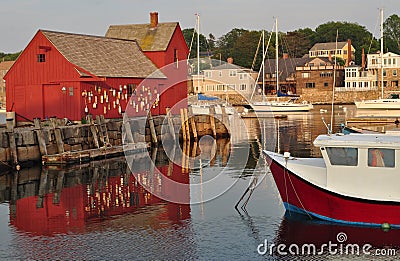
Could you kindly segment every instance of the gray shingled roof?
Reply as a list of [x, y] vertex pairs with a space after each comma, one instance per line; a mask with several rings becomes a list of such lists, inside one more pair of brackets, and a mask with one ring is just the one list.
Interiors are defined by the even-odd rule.
[[211, 69], [214, 70], [220, 70], [229, 69], [246, 70], [251, 70], [244, 67], [237, 65], [229, 63], [224, 63], [221, 65], [217, 66]]
[[[290, 75], [296, 72], [296, 66], [301, 66], [305, 64], [309, 59], [310, 58], [289, 58], [285, 59], [283, 58], [279, 58], [278, 62], [279, 70], [279, 78], [281, 81], [285, 81]], [[274, 74], [276, 70], [276, 59], [266, 59], [264, 65], [265, 63], [265, 73]]]
[[175, 30], [178, 25], [177, 21], [172, 23], [159, 23], [155, 28], [151, 28], [149, 24], [141, 24], [119, 25], [110, 25], [108, 30], [106, 33], [106, 37], [121, 39], [133, 40], [137, 40], [140, 46], [143, 51], [165, 51], [169, 44]]
[[[310, 50], [310, 51], [327, 50], [332, 50], [336, 49], [336, 42], [331, 42], [327, 43], [316, 43]], [[348, 42], [338, 42], [337, 45], [338, 49], [342, 49], [347, 43]]]
[[[152, 75], [151, 78], [165, 78], [165, 75], [161, 73], [155, 65], [141, 51], [136, 41], [131, 41], [95, 36], [40, 30], [44, 35], [69, 62], [89, 72], [94, 75], [101, 77], [118, 77], [141, 78], [146, 78]], [[83, 72], [76, 68], [79, 73], [84, 76]]]

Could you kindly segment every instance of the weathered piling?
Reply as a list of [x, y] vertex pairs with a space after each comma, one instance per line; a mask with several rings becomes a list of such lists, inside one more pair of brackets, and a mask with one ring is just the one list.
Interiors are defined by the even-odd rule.
[[173, 141], [175, 142], [176, 141], [175, 132], [173, 124], [173, 120], [172, 120], [170, 108], [166, 108], [166, 115], [168, 126], [169, 132], [171, 136]]
[[191, 106], [188, 110], [188, 114], [190, 121], [190, 123], [191, 127], [194, 140], [196, 141], [198, 140], [197, 129], [194, 115], [193, 114], [193, 109]]
[[7, 118], [6, 121], [7, 132], [9, 141], [9, 144], [11, 152], [11, 156], [12, 162], [14, 166], [18, 166], [18, 158], [16, 142], [15, 138], [14, 127], [14, 122], [12, 118]]
[[210, 122], [210, 126], [214, 137], [215, 139], [217, 135], [216, 135], [215, 118], [215, 108], [214, 106], [210, 106], [210, 116], [209, 114]]
[[151, 112], [149, 112], [148, 119], [149, 124], [150, 128], [151, 137], [152, 141], [153, 144], [157, 144], [158, 142], [156, 131], [153, 118]]

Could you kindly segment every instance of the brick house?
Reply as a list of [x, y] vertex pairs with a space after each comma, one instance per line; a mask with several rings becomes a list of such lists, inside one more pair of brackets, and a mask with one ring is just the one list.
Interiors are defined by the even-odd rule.
[[400, 77], [400, 55], [391, 52], [383, 53], [383, 65], [381, 62], [381, 56], [379, 53], [373, 54], [367, 54], [367, 62], [368, 74], [372, 75], [380, 91], [382, 85], [381, 80], [382, 70], [383, 68], [383, 84], [385, 91], [400, 91], [400, 87], [399, 83]]
[[[311, 95], [319, 92], [328, 91], [332, 91], [334, 79], [334, 63], [327, 58], [318, 57], [316, 58], [312, 58], [310, 59], [302, 65], [296, 67], [297, 93], [303, 95]], [[340, 86], [344, 86], [344, 67], [337, 64], [336, 71], [336, 87]]]
[[[287, 54], [284, 54], [283, 57], [278, 59], [279, 79], [279, 94], [299, 94], [297, 90], [296, 67], [304, 64], [308, 59], [306, 58], [289, 58]], [[266, 94], [276, 94], [276, 59], [266, 59], [264, 64], [265, 64], [265, 89]], [[262, 86], [262, 77], [261, 75], [258, 83]]]

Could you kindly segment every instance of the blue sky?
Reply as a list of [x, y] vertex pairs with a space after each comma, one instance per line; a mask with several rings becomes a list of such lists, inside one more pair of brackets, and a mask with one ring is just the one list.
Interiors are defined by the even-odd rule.
[[[26, 46], [38, 29], [43, 29], [97, 35], [104, 35], [109, 24], [149, 23], [149, 12], [158, 10], [160, 22], [169, 22], [176, 21], [180, 22], [182, 28], [195, 27], [195, 13], [199, 12], [201, 17], [201, 32], [206, 35], [212, 33], [217, 37], [229, 32], [232, 28], [259, 29], [271, 30], [273, 25], [273, 17], [277, 16], [279, 20], [279, 29], [284, 32], [301, 28], [309, 27], [313, 29], [320, 24], [330, 21], [342, 21], [355, 22], [365, 26], [373, 33], [378, 20], [378, 8], [384, 7], [386, 18], [394, 13], [400, 14], [400, 0], [337, 0], [333, 1], [321, 0], [282, 0], [278, 1], [262, 0], [125, 0], [70, 0], [66, 1], [50, 0], [0, 0], [0, 52], [15, 52], [21, 50]], [[379, 35], [378, 27], [374, 34]]]

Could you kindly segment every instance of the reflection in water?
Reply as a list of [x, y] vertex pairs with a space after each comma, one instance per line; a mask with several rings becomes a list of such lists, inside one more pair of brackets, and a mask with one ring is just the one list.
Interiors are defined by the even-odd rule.
[[[8, 199], [4, 194], [9, 194], [10, 206], [10, 223], [19, 230], [35, 235], [46, 235], [63, 234], [71, 232], [78, 233], [84, 233], [87, 228], [87, 224], [113, 218], [123, 214], [134, 213], [144, 206], [154, 205], [152, 214], [147, 216], [143, 222], [133, 222], [125, 225], [129, 226], [146, 224], [156, 229], [190, 218], [190, 205], [168, 203], [164, 202], [147, 191], [140, 185], [137, 179], [155, 189], [162, 190], [162, 193], [177, 193], [168, 187], [163, 187], [164, 175], [178, 182], [188, 184], [190, 176], [182, 173], [180, 166], [173, 164], [171, 173], [168, 164], [156, 164], [160, 174], [151, 180], [147, 180], [150, 171], [149, 164], [145, 157], [135, 159], [135, 173], [131, 172], [127, 165], [124, 157], [94, 162], [76, 167], [65, 169], [48, 165], [41, 168], [32, 168], [21, 171], [13, 177], [6, 175], [2, 176], [6, 184], [2, 183], [3, 190], [1, 191], [4, 199]], [[189, 189], [184, 194], [189, 199]], [[168, 223], [163, 223], [159, 220], [168, 220]], [[164, 157], [161, 152], [158, 158]]]
[[[339, 252], [341, 243], [346, 251], [346, 245], [351, 244], [357, 244], [360, 248], [360, 253], [362, 256], [362, 246], [369, 243], [372, 247], [371, 252], [375, 249], [393, 249], [400, 250], [399, 240], [400, 234], [400, 230], [394, 229], [387, 231], [374, 227], [368, 227], [344, 225], [317, 220], [310, 220], [308, 216], [286, 211], [273, 243], [277, 245], [280, 244], [284, 244], [287, 246], [294, 244], [301, 247], [302, 246], [311, 243], [315, 245], [318, 252], [323, 244], [328, 244], [330, 240], [333, 244], [337, 244], [338, 248], [332, 248], [332, 250], [338, 249]], [[342, 242], [338, 241], [337, 237], [339, 233], [344, 233], [347, 238]], [[328, 255], [328, 251], [325, 247], [324, 257]], [[315, 256], [314, 259], [321, 259], [322, 257]], [[348, 253], [352, 253], [349, 249]]]

